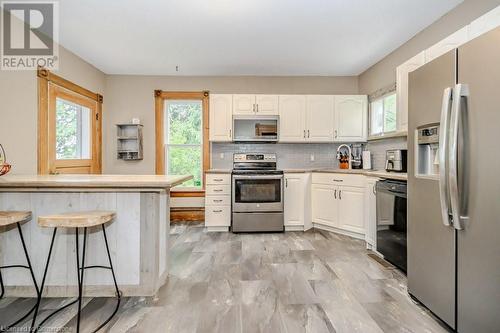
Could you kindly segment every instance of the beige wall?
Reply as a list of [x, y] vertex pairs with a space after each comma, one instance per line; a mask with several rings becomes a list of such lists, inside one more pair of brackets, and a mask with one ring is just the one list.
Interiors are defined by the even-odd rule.
[[[207, 90], [213, 93], [256, 93], [279, 94], [356, 94], [358, 90], [357, 77], [215, 77], [131, 76], [111, 75], [106, 78], [105, 94], [104, 98], [106, 103], [103, 116], [103, 173], [135, 174], [151, 174], [155, 172], [155, 136], [154, 103], [153, 90], [158, 89], [169, 91], [198, 91]], [[124, 161], [116, 159], [116, 133], [115, 124], [129, 121], [134, 117], [140, 118], [144, 126], [144, 161]]]
[[[35, 71], [0, 71], [0, 142], [5, 148], [8, 160], [13, 166], [12, 173], [23, 174], [36, 174], [37, 168], [37, 76]], [[64, 48], [59, 47], [59, 70], [53, 72], [94, 92], [103, 93], [106, 75]]]
[[402, 46], [370, 68], [359, 76], [359, 85], [360, 93], [369, 94], [379, 89], [387, 86], [395, 82], [396, 78], [396, 67], [410, 58], [468, 24], [472, 21], [500, 4], [500, 0], [465, 0], [464, 2], [415, 36]]

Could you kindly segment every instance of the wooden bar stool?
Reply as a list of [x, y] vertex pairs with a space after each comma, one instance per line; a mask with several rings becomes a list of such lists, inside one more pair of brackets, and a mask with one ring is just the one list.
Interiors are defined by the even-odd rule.
[[0, 299], [3, 298], [5, 291], [2, 275], [2, 269], [17, 268], [24, 268], [29, 270], [31, 275], [36, 292], [37, 296], [37, 304], [31, 308], [29, 312], [11, 324], [0, 328], [0, 331], [7, 331], [25, 319], [34, 311], [37, 306], [40, 297], [40, 293], [33, 270], [21, 228], [21, 223], [31, 220], [32, 214], [30, 211], [0, 211], [0, 227], [5, 227], [10, 226], [16, 224], [22, 246], [25, 254], [27, 265], [20, 265], [20, 264], [0, 266]]
[[[87, 269], [98, 268], [111, 270], [113, 280], [116, 292], [117, 304], [111, 316], [97, 328], [92, 332], [97, 332], [102, 328], [111, 320], [118, 310], [121, 298], [121, 293], [118, 287], [112, 262], [104, 224], [113, 220], [116, 216], [115, 212], [109, 211], [90, 211], [86, 212], [67, 213], [58, 215], [38, 216], [38, 224], [42, 227], [47, 227], [54, 228], [46, 264], [40, 289], [40, 295], [33, 319], [32, 326], [35, 332], [51, 317], [62, 310], [78, 302], [77, 325], [77, 333], [80, 331], [80, 324], [81, 308], [83, 293], [83, 285], [84, 271]], [[76, 256], [78, 284], [78, 298], [74, 301], [56, 310], [47, 316], [39, 325], [35, 326], [36, 319], [38, 312], [42, 296], [56, 234], [58, 228], [75, 228], [76, 240]], [[87, 228], [101, 226], [109, 262], [109, 266], [85, 266], [85, 256], [87, 237]], [[80, 267], [79, 244], [79, 228], [83, 228], [83, 247], [81, 265]]]

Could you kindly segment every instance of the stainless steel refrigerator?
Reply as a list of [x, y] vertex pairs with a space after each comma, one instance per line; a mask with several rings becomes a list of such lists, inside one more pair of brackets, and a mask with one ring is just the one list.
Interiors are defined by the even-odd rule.
[[410, 74], [409, 81], [408, 183], [408, 292], [457, 332], [500, 332], [500, 29], [496, 29], [434, 60]]

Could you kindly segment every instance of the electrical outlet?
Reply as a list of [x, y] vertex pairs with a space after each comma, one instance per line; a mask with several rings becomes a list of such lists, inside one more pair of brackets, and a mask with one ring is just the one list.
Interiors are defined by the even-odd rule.
[[220, 158], [221, 160], [224, 159], [224, 153], [220, 153]]
[[315, 161], [315, 157], [314, 154], [311, 154], [310, 157], [310, 161], [313, 162]]

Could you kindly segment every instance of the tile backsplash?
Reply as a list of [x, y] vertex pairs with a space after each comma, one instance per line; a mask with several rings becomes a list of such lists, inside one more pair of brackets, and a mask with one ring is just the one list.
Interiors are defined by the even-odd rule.
[[[211, 152], [212, 168], [217, 169], [228, 169], [232, 168], [232, 158], [234, 153], [248, 153], [252, 152], [271, 153], [276, 153], [278, 158], [278, 169], [324, 168], [334, 168], [338, 167], [338, 163], [336, 159], [336, 150], [340, 144], [326, 143], [308, 144], [298, 143], [279, 143], [273, 144], [243, 143], [212, 143]], [[372, 157], [372, 165], [373, 169], [383, 169], [385, 165], [385, 151], [388, 149], [406, 149], [406, 138], [396, 138], [370, 142], [365, 145], [365, 150], [370, 150]], [[310, 159], [312, 155], [314, 160]]]

